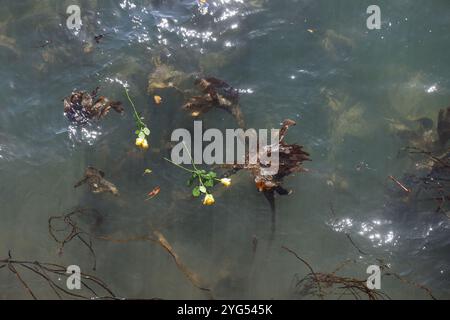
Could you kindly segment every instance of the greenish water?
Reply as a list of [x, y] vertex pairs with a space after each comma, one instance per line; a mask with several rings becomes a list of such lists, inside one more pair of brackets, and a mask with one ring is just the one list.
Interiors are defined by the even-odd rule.
[[[449, 38], [450, 4], [446, 1], [377, 1], [382, 11], [382, 30], [369, 31], [366, 27], [368, 1], [295, 0], [209, 1], [209, 14], [200, 15], [195, 1], [16, 1], [0, 0], [0, 259], [7, 258], [9, 249], [15, 258], [79, 265], [83, 270], [98, 275], [122, 298], [206, 298], [176, 267], [171, 257], [161, 247], [147, 242], [118, 244], [94, 239], [98, 270], [92, 271], [93, 258], [79, 242], [68, 243], [62, 256], [48, 232], [48, 218], [81, 207], [97, 208], [100, 217], [81, 217], [80, 225], [95, 235], [124, 238], [147, 234], [152, 228], [162, 232], [187, 266], [203, 278], [217, 298], [309, 298], [295, 293], [291, 285], [295, 275], [304, 276], [309, 270], [280, 246], [286, 245], [308, 261], [316, 271], [331, 272], [342, 262], [351, 258], [358, 261], [344, 270], [346, 275], [366, 279], [366, 267], [382, 257], [401, 276], [429, 287], [437, 298], [450, 298], [449, 219], [430, 208], [419, 213], [391, 203], [396, 186], [387, 176], [401, 177], [415, 170], [413, 162], [397, 155], [406, 142], [390, 130], [390, 120], [405, 121], [427, 116], [435, 121], [439, 109], [449, 106], [450, 90]], [[192, 118], [180, 109], [183, 99], [172, 90], [162, 91], [163, 104], [155, 106], [147, 92], [148, 75], [156, 68], [151, 59], [164, 50], [171, 65], [185, 72], [202, 72], [223, 79], [241, 91], [240, 104], [249, 128], [276, 128], [287, 117], [298, 122], [288, 133], [287, 142], [303, 144], [313, 160], [304, 165], [310, 171], [285, 178], [285, 186], [295, 192], [289, 197], [277, 198], [277, 227], [273, 243], [269, 246], [271, 210], [248, 175], [240, 172], [227, 192], [218, 191], [215, 206], [207, 207], [191, 197], [185, 183], [188, 177], [162, 159], [169, 154], [167, 143], [174, 128], [193, 128]], [[70, 135], [61, 100], [75, 89], [91, 90], [100, 84], [103, 95], [126, 102], [122, 83], [126, 83], [152, 131], [151, 148], [145, 155], [134, 151], [134, 123], [129, 105], [123, 117], [114, 113], [76, 137]], [[103, 170], [121, 192], [120, 197], [90, 194], [87, 187], [73, 188], [89, 164]], [[427, 298], [423, 291], [389, 277], [382, 279], [382, 289], [393, 298]], [[14, 276], [0, 268], [0, 298], [30, 298]], [[206, 114], [202, 119], [206, 128], [235, 128], [235, 121], [220, 109]], [[77, 35], [66, 28], [66, 7], [71, 4], [80, 4], [84, 26]], [[30, 283], [40, 298], [56, 298], [49, 287], [29, 276]], [[95, 35], [110, 32], [90, 51], [85, 49]], [[150, 201], [144, 201], [147, 192], [160, 185], [161, 193]], [[362, 255], [346, 237], [347, 233], [367, 255]], [[253, 238], [258, 238], [257, 252], [252, 251]], [[152, 175], [141, 176], [146, 167], [152, 169]]]

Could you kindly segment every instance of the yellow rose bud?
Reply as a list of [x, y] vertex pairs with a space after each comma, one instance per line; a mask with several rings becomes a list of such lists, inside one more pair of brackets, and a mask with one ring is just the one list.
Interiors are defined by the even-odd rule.
[[137, 147], [138, 145], [138, 147], [141, 146], [143, 144], [144, 140], [143, 138], [137, 138], [135, 143]]
[[214, 198], [212, 194], [206, 194], [204, 199], [203, 201], [203, 205], [209, 206], [214, 204], [215, 202]]
[[220, 181], [224, 186], [229, 187], [231, 184], [231, 179], [229, 178], [224, 178], [220, 179]]

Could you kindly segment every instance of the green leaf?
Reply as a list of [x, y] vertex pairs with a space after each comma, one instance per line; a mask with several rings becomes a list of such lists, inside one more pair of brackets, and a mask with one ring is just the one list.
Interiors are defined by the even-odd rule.
[[199, 197], [201, 193], [198, 186], [196, 187], [192, 190], [192, 195], [195, 197]]
[[143, 130], [144, 134], [148, 136], [149, 134], [150, 136], [150, 131], [146, 126]]
[[217, 174], [215, 172], [211, 171], [207, 174], [212, 178], [216, 178], [217, 176]]
[[139, 138], [144, 139], [146, 136], [144, 132], [140, 131], [138, 135]]
[[135, 133], [137, 136], [140, 132], [140, 130], [136, 130]]
[[208, 187], [213, 187], [214, 185], [214, 181], [210, 179], [208, 181], [207, 179], [204, 183], [205, 186]]
[[202, 186], [199, 187], [199, 191], [202, 193], [207, 193], [207, 191], [206, 187], [202, 185]]

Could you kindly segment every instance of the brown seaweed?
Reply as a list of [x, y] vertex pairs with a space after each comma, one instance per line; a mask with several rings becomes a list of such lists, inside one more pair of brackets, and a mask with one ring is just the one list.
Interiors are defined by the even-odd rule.
[[223, 109], [230, 113], [234, 117], [241, 128], [245, 128], [245, 123], [243, 115], [239, 105], [239, 92], [224, 81], [213, 77], [208, 77], [195, 80], [195, 84], [203, 95], [200, 95], [191, 97], [183, 106], [182, 108], [190, 112], [191, 115], [195, 117], [206, 113], [215, 107]]
[[64, 112], [66, 117], [73, 123], [80, 124], [84, 124], [91, 120], [99, 120], [105, 117], [109, 112], [112, 109], [119, 113], [123, 113], [124, 109], [121, 102], [110, 100], [107, 97], [101, 96], [97, 98], [99, 87], [90, 93], [83, 91], [78, 91], [72, 92], [72, 94], [64, 99]]
[[[245, 169], [250, 171], [254, 177], [254, 181], [258, 191], [263, 192], [266, 196], [271, 198], [275, 192], [281, 195], [289, 195], [293, 191], [289, 191], [283, 188], [282, 184], [285, 177], [293, 173], [306, 171], [302, 166], [303, 161], [310, 161], [309, 155], [310, 154], [303, 150], [303, 146], [296, 144], [287, 144], [284, 140], [287, 130], [297, 123], [292, 120], [288, 119], [283, 122], [279, 137], [279, 142], [278, 146], [274, 145], [268, 147], [271, 150], [264, 149], [258, 151], [257, 160], [257, 164], [249, 164], [248, 157], [245, 165], [235, 165], [231, 173], [228, 173], [227, 176], [236, 172], [241, 169]], [[279, 168], [277, 173], [272, 175], [266, 175], [266, 164], [261, 163], [262, 153], [269, 153], [276, 150], [273, 148], [278, 148], [277, 150], [279, 154]]]
[[76, 183], [74, 187], [76, 188], [86, 183], [88, 184], [90, 189], [93, 194], [109, 192], [115, 195], [119, 195], [119, 192], [116, 186], [112, 183], [104, 179], [105, 173], [102, 171], [90, 166], [86, 168], [84, 176], [80, 181]]
[[[302, 165], [304, 161], [311, 161], [307, 152], [303, 150], [303, 146], [296, 144], [288, 144], [284, 141], [288, 128], [297, 124], [295, 121], [288, 119], [283, 122], [279, 135], [279, 144], [274, 144], [260, 150], [258, 150], [256, 164], [250, 164], [248, 152], [244, 165], [237, 164], [233, 165], [232, 169], [225, 173], [222, 177], [229, 177], [243, 169], [250, 171], [254, 179], [255, 184], [258, 191], [263, 193], [270, 205], [272, 213], [272, 237], [274, 233], [276, 221], [275, 206], [275, 194], [286, 196], [293, 192], [284, 188], [282, 184], [285, 177], [293, 173], [306, 171]], [[279, 155], [278, 171], [274, 174], [267, 174], [266, 168], [268, 164], [261, 162], [263, 154], [272, 152], [277, 150]]]

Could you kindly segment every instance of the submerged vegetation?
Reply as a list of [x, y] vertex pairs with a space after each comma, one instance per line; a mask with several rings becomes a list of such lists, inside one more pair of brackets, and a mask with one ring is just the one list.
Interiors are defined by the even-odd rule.
[[[367, 285], [367, 279], [361, 278], [362, 279], [340, 275], [338, 274], [346, 267], [356, 263], [356, 261], [350, 260], [346, 261], [341, 264], [330, 273], [316, 272], [307, 261], [290, 248], [284, 246], [281, 248], [288, 252], [301, 262], [309, 271], [306, 276], [301, 277], [297, 273], [294, 278], [294, 289], [297, 294], [304, 297], [323, 299], [345, 299], [352, 298], [356, 300], [379, 300], [392, 299], [388, 294], [381, 290], [372, 290]], [[436, 300], [430, 289], [424, 286], [415, 283], [397, 274], [390, 271], [388, 266], [378, 259], [377, 264], [380, 264], [381, 273], [380, 277], [393, 277], [406, 284], [417, 288], [421, 290], [433, 300]]]
[[194, 96], [188, 99], [188, 101], [181, 107], [191, 113], [191, 116], [196, 117], [208, 112], [214, 107], [220, 108], [230, 113], [236, 120], [240, 128], [244, 128], [245, 124], [243, 115], [238, 103], [239, 101], [239, 95], [238, 91], [222, 80], [212, 77], [205, 78], [195, 80], [195, 83], [203, 95], [201, 96]]

